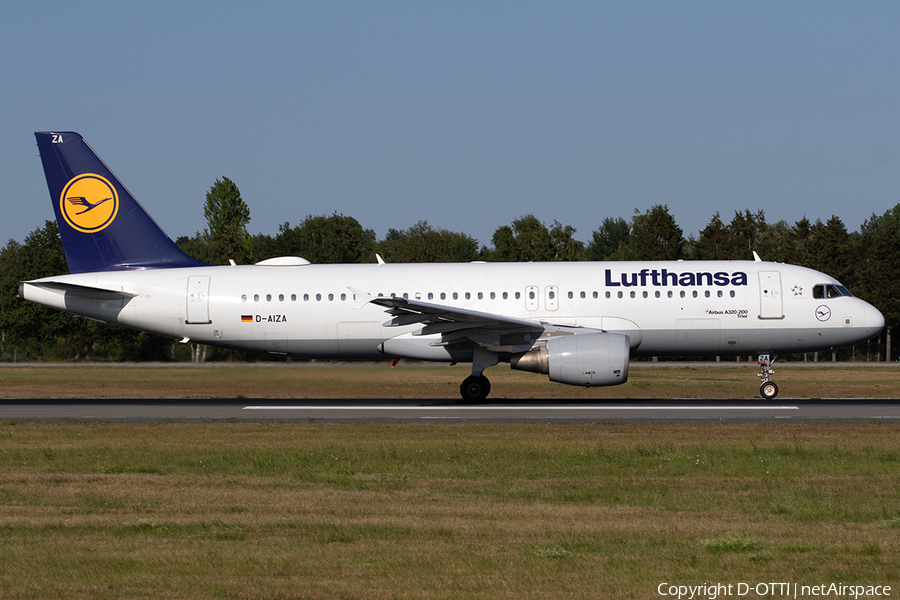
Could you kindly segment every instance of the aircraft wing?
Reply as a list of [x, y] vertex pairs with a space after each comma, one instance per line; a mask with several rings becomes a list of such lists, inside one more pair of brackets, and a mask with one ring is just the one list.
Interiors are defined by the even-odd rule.
[[393, 318], [384, 324], [387, 328], [421, 323], [425, 326], [413, 335], [424, 335], [441, 334], [443, 346], [469, 341], [494, 351], [513, 352], [527, 351], [540, 336], [548, 333], [573, 334], [595, 331], [582, 327], [526, 320], [492, 313], [488, 313], [400, 298], [375, 298], [371, 303], [384, 307]]

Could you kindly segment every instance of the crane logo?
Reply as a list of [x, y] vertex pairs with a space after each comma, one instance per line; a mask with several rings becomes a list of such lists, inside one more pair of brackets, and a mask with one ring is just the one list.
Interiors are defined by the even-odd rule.
[[119, 205], [119, 200], [114, 186], [105, 178], [97, 174], [87, 173], [78, 175], [70, 180], [63, 189], [60, 199], [60, 211], [68, 224], [78, 231], [86, 233], [95, 233], [102, 230], [112, 223], [116, 216]]

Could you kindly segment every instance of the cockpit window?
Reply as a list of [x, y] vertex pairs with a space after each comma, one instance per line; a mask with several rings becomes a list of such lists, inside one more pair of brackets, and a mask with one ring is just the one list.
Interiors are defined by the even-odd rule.
[[843, 296], [852, 297], [852, 294], [844, 286], [831, 284], [818, 284], [813, 289], [813, 297], [819, 299], [829, 299]]

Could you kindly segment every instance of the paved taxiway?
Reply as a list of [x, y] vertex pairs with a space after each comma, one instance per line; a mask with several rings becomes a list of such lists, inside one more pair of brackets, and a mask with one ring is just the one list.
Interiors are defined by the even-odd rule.
[[183, 401], [116, 399], [90, 400], [29, 399], [25, 400], [0, 400], [0, 420], [66, 420], [131, 422], [180, 421], [421, 422], [751, 422], [900, 422], [900, 399], [849, 399], [829, 400], [789, 399], [770, 401], [747, 399], [688, 399], [613, 401], [605, 403], [580, 403], [569, 401], [522, 401], [496, 402], [477, 405], [437, 400], [314, 400], [216, 399]]

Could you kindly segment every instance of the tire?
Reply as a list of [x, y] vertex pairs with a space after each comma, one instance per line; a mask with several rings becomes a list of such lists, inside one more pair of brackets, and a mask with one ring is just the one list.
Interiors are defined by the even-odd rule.
[[760, 393], [763, 398], [768, 399], [773, 399], [777, 396], [778, 392], [778, 387], [775, 383], [771, 381], [767, 381], [762, 383], [760, 387]]
[[460, 391], [463, 401], [482, 401], [487, 398], [491, 388], [489, 380], [485, 377], [470, 376], [463, 381], [460, 387]]

